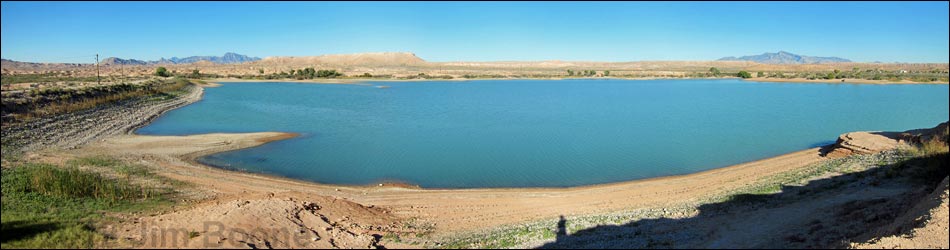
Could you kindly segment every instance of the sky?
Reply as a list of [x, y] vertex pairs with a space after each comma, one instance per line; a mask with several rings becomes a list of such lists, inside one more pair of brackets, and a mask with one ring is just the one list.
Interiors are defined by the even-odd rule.
[[231, 52], [253, 56], [299, 56], [367, 52], [411, 52], [428, 61], [531, 61], [550, 60], [585, 61], [711, 60], [731, 56], [740, 56], [782, 51], [811, 56], [836, 56], [860, 62], [950, 62], [948, 2], [939, 2], [1, 2], [0, 56], [5, 59], [33, 62], [95, 62], [94, 55], [145, 60], [202, 55], [220, 55]]

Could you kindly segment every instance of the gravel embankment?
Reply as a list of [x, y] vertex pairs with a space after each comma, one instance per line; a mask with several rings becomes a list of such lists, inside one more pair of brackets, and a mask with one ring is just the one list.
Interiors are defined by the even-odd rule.
[[167, 111], [187, 105], [200, 100], [203, 93], [203, 88], [195, 86], [187, 86], [185, 94], [169, 100], [150, 100], [146, 97], [120, 101], [110, 105], [102, 105], [92, 109], [50, 117], [38, 119], [22, 124], [2, 128], [2, 136], [5, 144], [21, 151], [26, 151], [49, 148], [71, 149], [107, 136], [130, 133], [136, 129], [145, 125]]

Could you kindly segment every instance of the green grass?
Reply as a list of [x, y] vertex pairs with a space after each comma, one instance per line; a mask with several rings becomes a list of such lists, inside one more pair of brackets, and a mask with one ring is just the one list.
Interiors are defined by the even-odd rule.
[[[142, 186], [134, 184], [128, 179], [115, 179], [96, 171], [80, 168], [79, 166], [119, 170], [133, 165], [125, 164], [118, 160], [102, 157], [89, 157], [69, 161], [66, 167], [46, 164], [28, 163], [2, 170], [2, 240], [0, 244], [3, 249], [14, 248], [88, 248], [100, 246], [106, 239], [103, 235], [95, 230], [97, 224], [105, 222], [111, 219], [104, 216], [104, 212], [115, 212], [126, 213], [152, 210], [169, 204], [168, 190]], [[135, 170], [130, 175], [142, 180], [139, 170]]]
[[117, 165], [121, 163], [119, 160], [112, 158], [101, 156], [91, 156], [87, 157], [72, 159], [67, 161], [67, 165], [72, 166], [76, 166], [83, 165], [88, 166], [105, 167], [109, 167]]
[[385, 241], [391, 242], [400, 243], [402, 242], [401, 238], [399, 235], [395, 233], [390, 232], [383, 235], [382, 239]]
[[88, 198], [111, 203], [122, 201], [132, 201], [142, 199], [146, 199], [150, 196], [156, 196], [154, 190], [129, 184], [127, 180], [115, 180], [106, 178], [100, 174], [78, 169], [74, 167], [61, 167], [44, 164], [30, 164], [12, 169], [4, 177], [4, 192], [25, 193], [35, 193], [41, 195], [62, 198]]
[[111, 169], [115, 173], [128, 179], [132, 177], [141, 177], [160, 178], [152, 173], [144, 166], [133, 164], [128, 164], [113, 158], [98, 156], [92, 156], [88, 157], [85, 157], [74, 159], [67, 161], [67, 166], [88, 166]]

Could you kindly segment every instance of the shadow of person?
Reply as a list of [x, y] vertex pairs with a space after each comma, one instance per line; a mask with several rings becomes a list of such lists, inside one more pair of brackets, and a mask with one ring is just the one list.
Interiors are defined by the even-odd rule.
[[567, 235], [566, 228], [566, 221], [563, 215], [559, 215], [559, 220], [557, 225], [556, 240], [555, 242], [561, 242], [565, 239]]

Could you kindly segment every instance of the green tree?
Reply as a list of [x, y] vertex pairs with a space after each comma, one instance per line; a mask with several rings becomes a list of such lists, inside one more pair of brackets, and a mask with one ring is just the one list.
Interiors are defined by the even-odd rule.
[[[327, 78], [332, 78], [340, 76], [342, 76], [342, 73], [340, 73], [335, 70], [318, 70], [320, 71], [316, 71], [316, 77]], [[424, 73], [420, 73], [419, 77], [425, 76], [425, 74]]]
[[765, 75], [765, 73], [761, 71], [759, 71], [758, 73], [757, 71], [756, 77], [764, 77]]
[[166, 68], [164, 67], [158, 67], [155, 72], [156, 77], [157, 76], [164, 77], [169, 77], [170, 75]]
[[719, 69], [715, 67], [712, 67], [708, 70], [715, 76], [719, 76], [721, 73]]
[[826, 77], [826, 79], [835, 79], [835, 73], [831, 72], [829, 72]]
[[307, 79], [313, 79], [316, 75], [317, 71], [314, 68], [311, 67], [303, 69], [301, 74], [302, 76], [303, 77]]
[[742, 71], [738, 72], [737, 76], [743, 78], [750, 78], [752, 77], [750, 73], [746, 71]]
[[604, 76], [609, 76], [610, 72], [609, 70], [605, 70], [604, 72]]
[[198, 69], [194, 69], [189, 77], [192, 78], [200, 78], [200, 73]]
[[259, 74], [264, 74], [264, 69], [262, 68], [258, 70]]
[[574, 75], [574, 71], [569, 69], [568, 68], [567, 72], [569, 76], [573, 76]]

